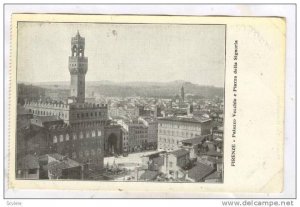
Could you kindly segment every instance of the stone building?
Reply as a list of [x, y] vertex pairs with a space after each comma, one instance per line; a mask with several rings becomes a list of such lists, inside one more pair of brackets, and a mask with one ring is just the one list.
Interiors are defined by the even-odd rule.
[[138, 123], [136, 124], [129, 124], [128, 129], [128, 144], [129, 152], [136, 152], [146, 150], [148, 144], [147, 143], [148, 131], [148, 127], [142, 124], [138, 124]]
[[147, 148], [152, 150], [156, 150], [157, 148], [158, 136], [158, 132], [157, 119], [154, 119], [150, 117], [140, 117], [139, 120], [139, 122], [141, 122], [148, 128], [147, 139]]
[[[31, 123], [44, 128], [42, 132], [46, 134], [44, 137], [49, 153], [57, 153], [68, 156], [77, 161], [88, 163], [92, 168], [103, 169], [103, 160], [105, 155], [117, 153], [122, 153], [122, 144], [121, 127], [118, 125], [114, 125], [108, 117], [108, 109], [107, 105], [90, 103], [85, 102], [85, 78], [88, 68], [88, 59], [84, 56], [85, 44], [85, 39], [77, 32], [76, 36], [71, 39], [71, 55], [69, 58], [69, 69], [71, 78], [70, 85], [70, 97], [65, 102], [53, 102], [29, 101], [24, 104], [25, 109], [32, 113], [36, 123]], [[51, 126], [42, 126], [41, 119], [36, 117], [54, 117]], [[63, 120], [63, 124], [57, 123], [53, 124], [54, 119]]]
[[206, 135], [211, 134], [211, 130], [212, 128], [211, 123], [211, 119], [207, 118], [199, 117], [178, 117], [172, 116], [174, 117], [166, 117], [158, 119], [158, 150], [165, 150], [170, 151], [174, 150], [179, 149], [181, 145], [181, 141], [197, 137], [201, 135]]

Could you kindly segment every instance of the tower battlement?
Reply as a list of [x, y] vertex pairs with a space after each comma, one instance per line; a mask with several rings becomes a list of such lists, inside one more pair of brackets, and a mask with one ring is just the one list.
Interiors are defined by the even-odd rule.
[[70, 109], [107, 109], [107, 104], [103, 104], [85, 103], [73, 103], [69, 104], [52, 102], [46, 102], [30, 101], [26, 101], [24, 105], [26, 107], [31, 107], [46, 108], [61, 109], [65, 110]]
[[107, 109], [108, 105], [107, 107], [107, 104], [102, 104], [86, 103], [73, 103], [75, 104], [70, 104], [70, 108], [73, 109]]
[[61, 103], [49, 102], [44, 102], [30, 101], [26, 101], [24, 105], [26, 107], [31, 107], [46, 108], [61, 109], [65, 110], [70, 109], [70, 105], [68, 104]]

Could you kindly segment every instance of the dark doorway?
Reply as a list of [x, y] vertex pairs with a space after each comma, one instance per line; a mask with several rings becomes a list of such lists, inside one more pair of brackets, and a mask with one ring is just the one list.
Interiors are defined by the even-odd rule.
[[112, 155], [117, 153], [118, 152], [117, 141], [117, 136], [113, 133], [109, 135], [108, 140], [108, 154]]

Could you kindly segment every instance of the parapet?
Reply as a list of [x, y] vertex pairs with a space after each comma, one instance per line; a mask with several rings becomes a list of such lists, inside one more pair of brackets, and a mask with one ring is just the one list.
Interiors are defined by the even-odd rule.
[[107, 104], [102, 104], [86, 103], [71, 103], [70, 106], [71, 109], [106, 109], [108, 108]]
[[24, 105], [26, 107], [31, 107], [46, 108], [61, 109], [65, 110], [70, 108], [70, 106], [71, 105], [67, 104], [60, 102], [55, 102], [57, 101], [51, 102], [46, 102], [30, 101], [31, 102], [26, 101]]

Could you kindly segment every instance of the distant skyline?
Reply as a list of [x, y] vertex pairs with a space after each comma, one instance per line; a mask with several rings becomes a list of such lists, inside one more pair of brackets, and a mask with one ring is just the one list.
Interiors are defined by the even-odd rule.
[[85, 37], [85, 56], [88, 57], [88, 71], [86, 77], [86, 82], [97, 81], [110, 81], [118, 83], [135, 82], [169, 82], [177, 80], [181, 80], [201, 85], [207, 85], [219, 87], [224, 87], [225, 59], [225, 25], [177, 25], [155, 24], [105, 24], [83, 23], [33, 23], [23, 22], [18, 24], [18, 63], [17, 74], [18, 82], [36, 83], [49, 82], [66, 82], [70, 81], [70, 76], [68, 68], [68, 58], [71, 53], [71, 37], [75, 36], [78, 29], [81, 36]]

